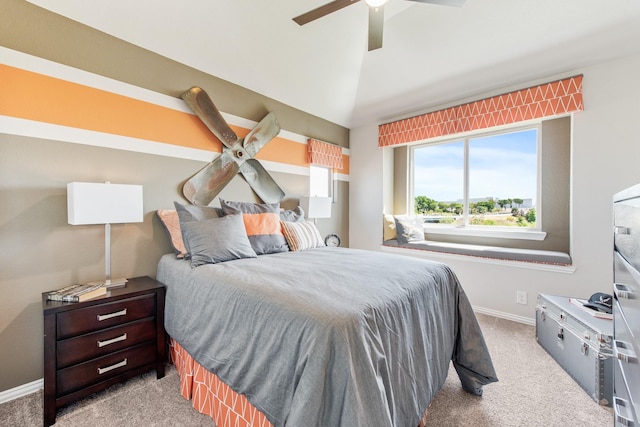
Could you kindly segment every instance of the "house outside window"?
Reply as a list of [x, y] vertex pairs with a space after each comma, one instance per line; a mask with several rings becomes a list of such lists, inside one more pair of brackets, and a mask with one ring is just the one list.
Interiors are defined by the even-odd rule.
[[426, 229], [437, 232], [437, 229], [467, 229], [537, 231], [541, 230], [540, 188], [541, 150], [540, 125], [497, 132], [487, 132], [410, 147], [410, 209], [415, 213], [424, 217]]

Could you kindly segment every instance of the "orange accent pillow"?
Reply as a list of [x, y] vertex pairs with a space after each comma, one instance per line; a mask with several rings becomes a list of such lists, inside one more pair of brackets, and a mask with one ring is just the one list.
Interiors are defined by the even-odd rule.
[[178, 258], [183, 258], [187, 252], [184, 244], [178, 215], [176, 210], [158, 210], [157, 214], [169, 234], [172, 245], [176, 253]]
[[279, 203], [265, 204], [227, 201], [220, 199], [220, 206], [226, 215], [237, 214], [241, 213], [244, 221], [246, 231], [254, 251], [259, 255], [290, 251], [280, 226], [280, 208]]

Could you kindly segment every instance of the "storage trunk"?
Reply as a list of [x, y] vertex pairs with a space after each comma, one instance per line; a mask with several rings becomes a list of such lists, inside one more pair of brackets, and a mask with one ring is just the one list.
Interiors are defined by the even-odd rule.
[[539, 294], [536, 309], [536, 337], [539, 343], [582, 388], [600, 405], [611, 406], [613, 398], [613, 324], [612, 320], [594, 317], [582, 308], [572, 303], [570, 298], [565, 297]]

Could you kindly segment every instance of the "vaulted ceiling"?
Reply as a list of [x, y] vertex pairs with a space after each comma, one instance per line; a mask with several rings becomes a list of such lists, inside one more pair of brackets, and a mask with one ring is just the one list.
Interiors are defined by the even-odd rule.
[[467, 0], [462, 8], [448, 7], [403, 0], [389, 0], [385, 7], [383, 48], [367, 52], [368, 7], [363, 0], [304, 26], [297, 25], [292, 18], [324, 4], [330, 0], [91, 0], [28, 0], [35, 4], [139, 46], [346, 127], [353, 127], [369, 122], [380, 122], [390, 118], [525, 82], [569, 72], [600, 61], [640, 52], [640, 0]]

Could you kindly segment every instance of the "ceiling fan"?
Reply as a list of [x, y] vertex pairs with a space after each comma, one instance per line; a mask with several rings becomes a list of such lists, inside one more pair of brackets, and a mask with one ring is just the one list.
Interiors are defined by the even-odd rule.
[[[382, 47], [383, 24], [384, 12], [384, 4], [389, 0], [364, 0], [369, 7], [369, 23], [368, 52]], [[318, 19], [352, 4], [356, 3], [361, 0], [335, 0], [292, 19], [301, 26]], [[462, 7], [466, 0], [408, 0], [423, 3], [427, 3], [448, 6]]]

